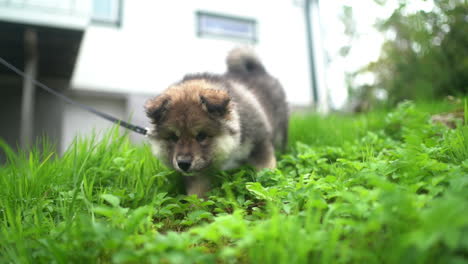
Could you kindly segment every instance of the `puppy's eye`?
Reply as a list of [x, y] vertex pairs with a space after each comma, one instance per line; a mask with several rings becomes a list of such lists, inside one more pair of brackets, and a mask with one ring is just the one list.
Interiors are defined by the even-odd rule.
[[208, 135], [207, 134], [203, 132], [199, 132], [196, 137], [196, 140], [199, 142], [203, 141], [208, 138]]
[[172, 132], [173, 133], [170, 133], [167, 137], [167, 139], [173, 142], [177, 142], [179, 139], [179, 138], [176, 134]]

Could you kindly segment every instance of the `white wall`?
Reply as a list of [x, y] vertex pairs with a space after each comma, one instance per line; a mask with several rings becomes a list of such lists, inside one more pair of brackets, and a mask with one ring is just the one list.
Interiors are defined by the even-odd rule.
[[[98, 139], [100, 139], [103, 133], [113, 126], [112, 123], [86, 111], [69, 104], [65, 104], [64, 107], [62, 126], [61, 153], [63, 153], [73, 141], [76, 136], [82, 136], [88, 138], [93, 132], [96, 133]], [[71, 96], [72, 99], [93, 107], [110, 115], [121, 117], [123, 118], [126, 114], [126, 103], [125, 99], [107, 96], [84, 95], [76, 96]]]
[[[132, 95], [127, 97], [126, 104], [126, 110], [129, 117], [129, 121], [134, 124], [143, 127], [151, 127], [151, 124], [144, 111], [144, 105], [147, 100], [152, 97], [148, 95]], [[145, 142], [147, 141], [146, 137], [140, 134], [131, 132], [129, 136], [132, 142], [137, 143]]]
[[221, 73], [225, 71], [224, 59], [228, 51], [239, 44], [231, 40], [200, 38], [196, 36], [196, 10], [206, 11], [229, 15], [252, 18], [257, 20], [258, 40], [255, 48], [269, 71], [282, 82], [287, 92], [288, 100], [295, 105], [307, 105], [312, 102], [304, 20], [302, 8], [294, 4], [292, 0], [259, 0], [255, 1], [249, 0], [224, 1], [216, 0], [177, 0], [165, 1], [143, 0], [124, 1], [122, 28], [116, 28], [93, 25], [86, 31], [79, 55], [72, 81], [72, 89], [147, 94], [157, 94], [171, 84], [181, 79], [185, 73], [206, 71]]

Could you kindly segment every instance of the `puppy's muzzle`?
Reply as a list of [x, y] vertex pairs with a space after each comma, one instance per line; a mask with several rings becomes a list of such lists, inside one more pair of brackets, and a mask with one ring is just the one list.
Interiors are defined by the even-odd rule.
[[178, 155], [176, 159], [177, 165], [181, 170], [186, 172], [189, 171], [192, 164], [193, 159], [192, 156], [186, 155], [180, 155], [179, 157]]

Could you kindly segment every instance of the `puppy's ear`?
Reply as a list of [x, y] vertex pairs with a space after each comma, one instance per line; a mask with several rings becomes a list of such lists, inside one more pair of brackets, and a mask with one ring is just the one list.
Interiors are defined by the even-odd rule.
[[146, 114], [151, 120], [153, 124], [156, 124], [161, 122], [164, 118], [167, 112], [170, 99], [168, 96], [161, 95], [147, 101], [144, 107], [145, 107]]
[[211, 114], [219, 116], [224, 116], [229, 110], [229, 104], [231, 100], [230, 96], [226, 91], [220, 90], [209, 89], [205, 89], [200, 95], [200, 101], [202, 105], [204, 110]]

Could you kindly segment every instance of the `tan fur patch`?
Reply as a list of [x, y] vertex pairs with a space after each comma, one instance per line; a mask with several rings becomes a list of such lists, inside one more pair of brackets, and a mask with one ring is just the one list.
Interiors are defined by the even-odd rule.
[[[172, 123], [178, 123], [177, 126], [190, 123], [192, 127], [204, 127], [203, 120], [209, 117], [200, 110], [207, 111], [201, 101], [201, 96], [206, 97], [211, 102], [215, 104], [221, 103], [225, 100], [230, 98], [228, 93], [226, 91], [218, 89], [211, 83], [204, 80], [192, 80], [176, 85], [172, 86], [166, 90], [164, 94], [151, 101], [150, 100], [146, 107], [156, 107], [161, 104], [164, 100], [170, 100], [167, 106], [169, 110], [167, 119]], [[227, 104], [228, 110], [223, 118], [228, 121], [231, 117], [229, 109], [231, 106]]]

